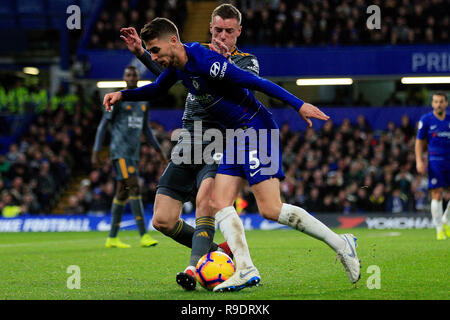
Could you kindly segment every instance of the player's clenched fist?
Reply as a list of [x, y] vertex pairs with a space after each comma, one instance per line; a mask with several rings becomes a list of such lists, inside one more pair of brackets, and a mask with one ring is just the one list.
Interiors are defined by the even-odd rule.
[[106, 110], [106, 111], [110, 112], [112, 111], [112, 107], [116, 102], [121, 100], [122, 98], [122, 94], [119, 90], [119, 92], [115, 92], [111, 93], [105, 95], [103, 103]]
[[307, 122], [309, 127], [312, 127], [312, 123], [310, 119], [311, 118], [313, 118], [326, 121], [330, 118], [318, 108], [311, 104], [305, 102], [300, 109], [299, 113], [300, 113], [301, 117]]

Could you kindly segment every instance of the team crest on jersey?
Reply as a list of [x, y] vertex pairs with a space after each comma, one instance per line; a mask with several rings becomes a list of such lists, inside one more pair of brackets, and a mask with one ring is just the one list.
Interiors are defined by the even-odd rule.
[[146, 105], [144, 104], [142, 104], [141, 108], [144, 113], [146, 110]]
[[257, 60], [253, 58], [252, 60], [251, 58], [252, 64], [251, 66], [248, 66], [248, 69], [255, 71], [257, 73], [259, 73], [259, 64]]
[[134, 166], [129, 166], [128, 168], [128, 172], [131, 174], [132, 174], [136, 171], [135, 170]]
[[127, 105], [126, 108], [126, 110], [131, 110], [132, 108], [132, 106], [131, 105]]
[[198, 82], [194, 79], [193, 78], [192, 83], [193, 85], [196, 90], [198, 90], [200, 86]]

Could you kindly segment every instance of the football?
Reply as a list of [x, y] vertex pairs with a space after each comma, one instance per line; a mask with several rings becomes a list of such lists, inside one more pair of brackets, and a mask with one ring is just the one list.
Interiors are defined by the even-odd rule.
[[211, 291], [214, 287], [228, 279], [233, 275], [235, 271], [235, 267], [233, 262], [231, 258], [226, 254], [218, 251], [214, 251], [206, 254], [201, 258], [197, 264], [196, 269], [196, 276], [197, 280], [204, 288]]

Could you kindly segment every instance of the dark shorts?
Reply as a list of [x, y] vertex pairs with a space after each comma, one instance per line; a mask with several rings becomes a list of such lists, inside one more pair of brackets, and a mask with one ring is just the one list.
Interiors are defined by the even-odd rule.
[[120, 159], [114, 159], [113, 161], [113, 165], [116, 175], [116, 177], [115, 177], [117, 181], [128, 179], [130, 177], [139, 175], [138, 174], [138, 162], [135, 160], [128, 159], [122, 158], [118, 158]]
[[163, 194], [169, 196], [174, 199], [181, 201], [181, 202], [194, 201], [198, 190], [203, 180], [211, 177], [214, 178], [216, 174], [218, 166], [217, 164], [174, 164], [171, 160], [159, 180], [157, 188], [157, 194]]

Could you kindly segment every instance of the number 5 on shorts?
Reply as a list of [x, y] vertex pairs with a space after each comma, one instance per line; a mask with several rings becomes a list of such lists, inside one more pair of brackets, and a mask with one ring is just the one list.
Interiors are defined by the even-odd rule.
[[251, 164], [253, 162], [255, 163], [252, 165], [250, 165], [250, 169], [253, 170], [259, 167], [260, 163], [260, 161], [257, 157], [257, 150], [253, 150], [249, 152], [249, 163]]

